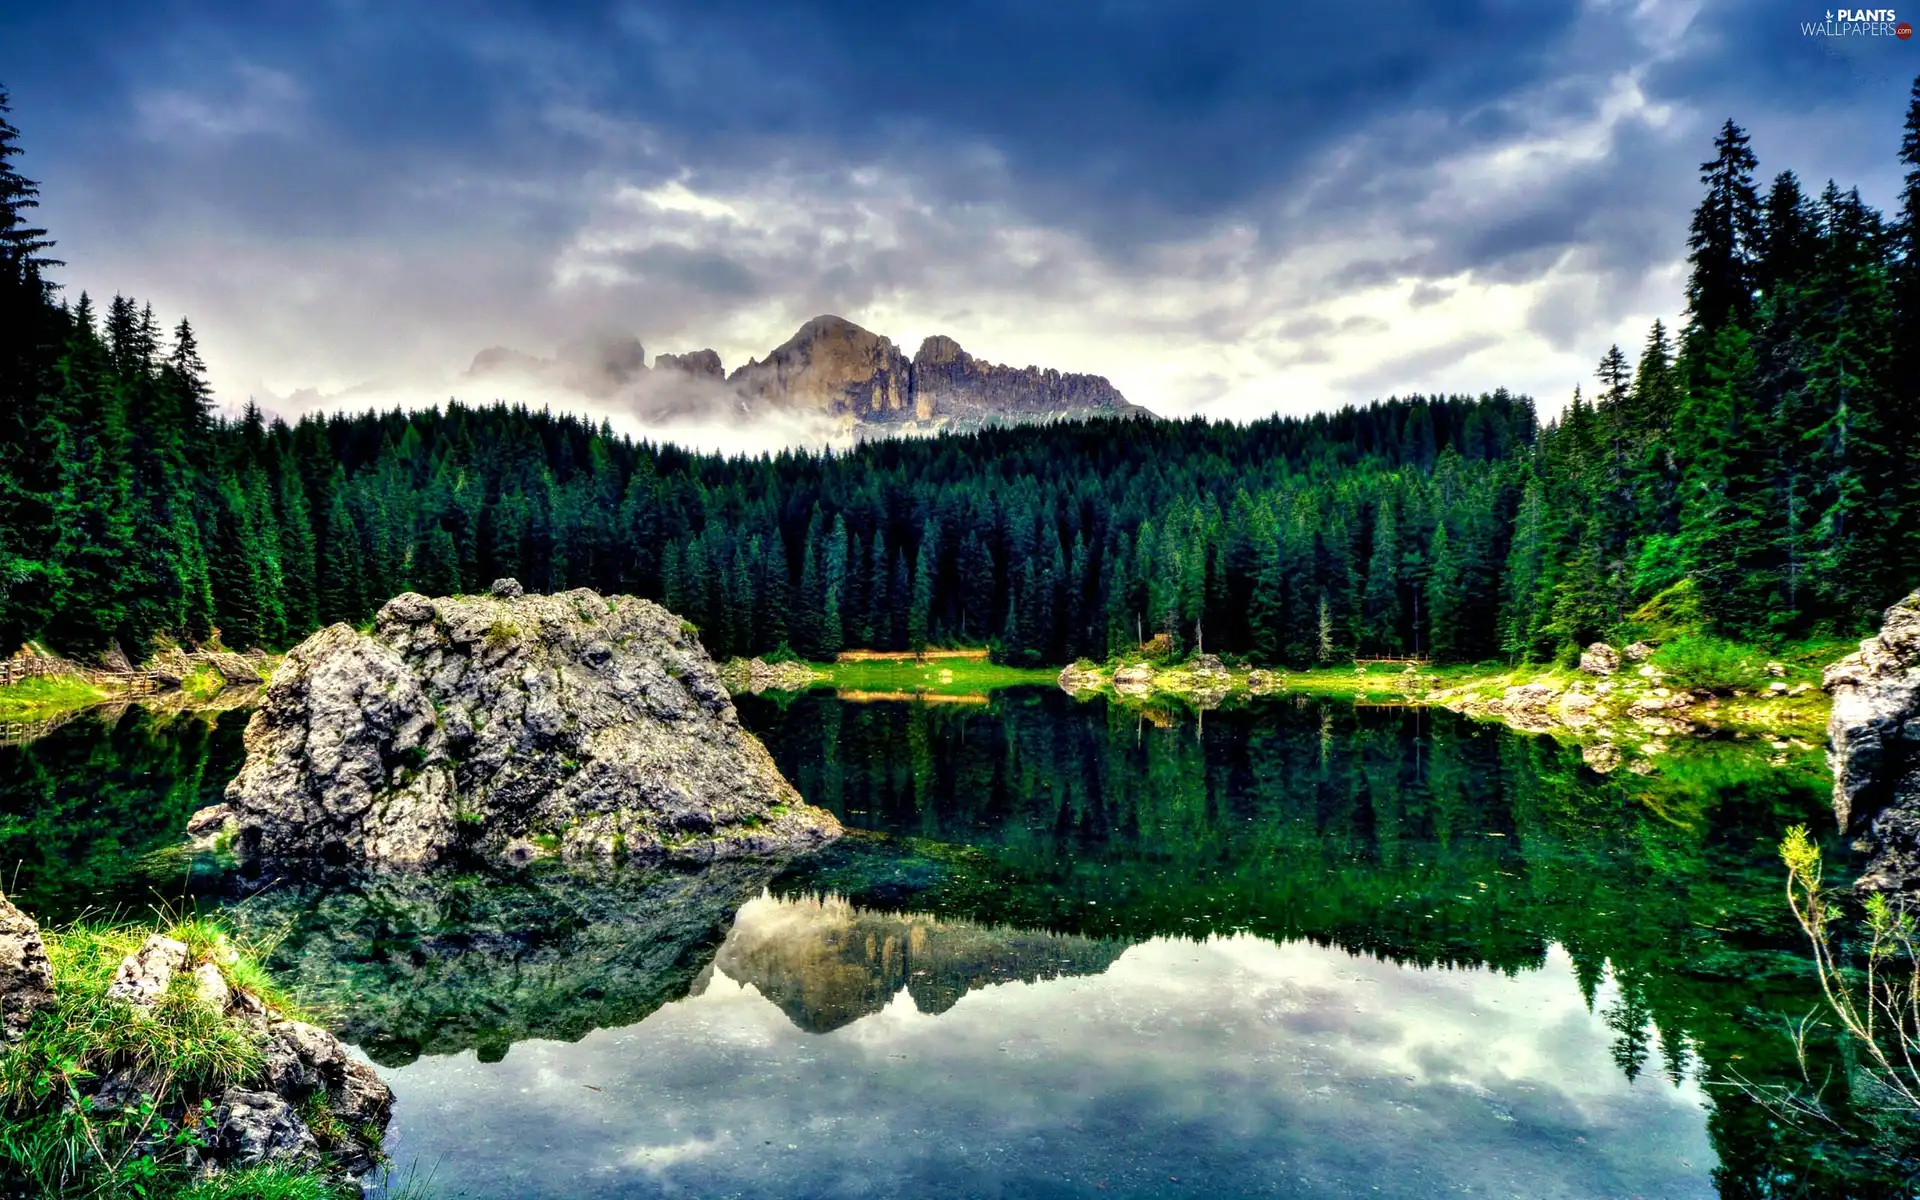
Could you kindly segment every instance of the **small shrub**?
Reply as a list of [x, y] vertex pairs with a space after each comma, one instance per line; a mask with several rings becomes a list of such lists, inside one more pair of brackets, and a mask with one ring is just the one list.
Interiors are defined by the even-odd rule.
[[1683, 579], [1656, 594], [1630, 616], [1626, 631], [1632, 639], [1663, 643], [1703, 634], [1708, 624], [1692, 579]]
[[1723, 692], [1753, 685], [1764, 675], [1765, 657], [1751, 648], [1709, 635], [1694, 635], [1680, 638], [1663, 645], [1650, 660], [1677, 685], [1686, 688]]
[[761, 656], [762, 661], [769, 664], [777, 664], [803, 661], [800, 655], [795, 652], [789, 643], [783, 640], [775, 649]]
[[209, 664], [202, 663], [183, 678], [180, 685], [180, 691], [189, 699], [195, 701], [204, 701], [212, 699], [225, 689], [226, 683], [224, 676]]
[[[1920, 1147], [1920, 1001], [1920, 932], [1912, 912], [1889, 902], [1885, 893], [1870, 894], [1861, 909], [1859, 925], [1847, 930], [1843, 917], [1850, 907], [1844, 899], [1829, 898], [1823, 888], [1822, 854], [1802, 825], [1789, 828], [1779, 850], [1788, 872], [1786, 895], [1791, 912], [1809, 940], [1827, 1013], [1835, 1022], [1855, 1064], [1848, 1085], [1856, 1111], [1863, 1106], [1868, 1128], [1862, 1132], [1877, 1156], [1916, 1171], [1916, 1147]], [[1811, 1092], [1775, 1088], [1757, 1097], [1776, 1113], [1796, 1122], [1811, 1115], [1841, 1130], [1846, 1113], [1828, 1102], [1825, 1083], [1815, 1086], [1808, 1064], [1807, 1040], [1819, 1023], [1811, 1014], [1794, 1031], [1797, 1054]]]
[[509, 644], [519, 636], [521, 631], [514, 622], [504, 619], [497, 619], [489, 627], [485, 635], [484, 642], [487, 649], [498, 649]]

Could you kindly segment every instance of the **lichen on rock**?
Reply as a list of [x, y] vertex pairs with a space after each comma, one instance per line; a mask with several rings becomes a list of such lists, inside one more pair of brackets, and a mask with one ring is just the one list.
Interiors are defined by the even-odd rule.
[[1861, 643], [1859, 650], [1826, 668], [1822, 683], [1834, 698], [1828, 727], [1830, 764], [1834, 778], [1833, 804], [1841, 830], [1863, 830], [1872, 855], [1858, 886], [1868, 890], [1910, 891], [1920, 886], [1920, 590], [1887, 609], [1880, 634]]
[[55, 1003], [54, 978], [48, 953], [37, 924], [0, 893], [0, 1046], [19, 1040], [36, 1014]]
[[485, 596], [429, 597], [407, 592], [383, 605], [369, 634], [340, 623], [320, 631], [287, 654], [246, 730], [247, 761], [227, 792], [238, 856], [257, 862], [409, 866], [433, 864], [464, 850], [495, 856], [519, 839], [554, 845], [566, 856], [698, 862], [808, 850], [834, 839], [840, 830], [832, 815], [804, 804], [738, 717], [692, 626], [652, 602], [580, 589], [548, 596], [523, 594], [515, 581], [501, 580]]

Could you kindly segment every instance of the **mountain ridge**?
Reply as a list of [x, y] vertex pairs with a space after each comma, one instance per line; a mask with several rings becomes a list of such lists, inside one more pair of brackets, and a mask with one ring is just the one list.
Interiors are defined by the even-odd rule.
[[973, 357], [950, 335], [928, 335], [911, 358], [889, 338], [831, 313], [811, 318], [763, 358], [752, 358], [728, 373], [719, 354], [710, 349], [658, 354], [649, 369], [642, 344], [628, 335], [574, 340], [551, 361], [495, 345], [476, 354], [466, 374], [471, 379], [523, 376], [560, 384], [599, 397], [649, 379], [658, 387], [711, 386], [713, 406], [814, 413], [845, 423], [856, 436], [879, 436], [1112, 415], [1151, 416], [1147, 409], [1133, 404], [1104, 376], [1034, 366], [1012, 367]]

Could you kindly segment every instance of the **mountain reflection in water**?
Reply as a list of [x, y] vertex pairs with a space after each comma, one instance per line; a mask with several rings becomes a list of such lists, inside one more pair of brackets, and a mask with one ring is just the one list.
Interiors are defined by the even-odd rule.
[[781, 900], [762, 897], [742, 907], [713, 965], [726, 978], [753, 985], [805, 1032], [826, 1034], [883, 1009], [904, 990], [919, 1013], [937, 1015], [948, 1011], [968, 992], [994, 984], [1100, 974], [1121, 955], [1126, 943], [942, 921], [924, 915], [865, 912], [837, 898]]
[[1249, 936], [1120, 944], [860, 910], [838, 900], [759, 898], [744, 905], [700, 986], [632, 1027], [590, 1033], [576, 1043], [526, 1042], [492, 1065], [466, 1054], [421, 1059], [397, 1071], [396, 1159], [434, 1167], [436, 1185], [472, 1197], [997, 1195], [1424, 1196], [1457, 1191], [1538, 1197], [1714, 1195], [1702, 1092], [1693, 1081], [1627, 1080], [1610, 1062], [1610, 1030], [1584, 1005], [1568, 957], [1554, 948], [1541, 969], [1514, 977], [1483, 969], [1412, 969], [1301, 942], [1280, 945]]

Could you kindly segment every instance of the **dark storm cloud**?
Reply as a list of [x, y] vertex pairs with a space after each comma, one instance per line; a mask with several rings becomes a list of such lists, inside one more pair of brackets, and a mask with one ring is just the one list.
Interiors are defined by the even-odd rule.
[[[1729, 114], [1754, 127], [1765, 175], [1790, 164], [1813, 186], [1832, 173], [1884, 204], [1912, 44], [1809, 41], [1797, 26], [1824, 15], [1796, 0], [1655, 4], [1389, 0], [1362, 6], [1210, 0], [1075, 3], [679, 0], [639, 3], [372, 4], [56, 3], [9, 4], [0, 65], [74, 280], [154, 292], [157, 302], [209, 316], [216, 378], [237, 353], [340, 381], [466, 360], [491, 343], [546, 353], [580, 328], [609, 326], [677, 345], [717, 344], [714, 329], [751, 311], [764, 326], [732, 334], [760, 353], [812, 313], [891, 305], [933, 328], [995, 314], [1006, 297], [1075, 311], [1101, 300], [1122, 316], [1110, 333], [1226, 347], [1265, 337], [1302, 344], [1248, 359], [1328, 368], [1354, 394], [1393, 373], [1440, 372], [1483, 345], [1484, 332], [1422, 328], [1427, 344], [1395, 364], [1342, 358], [1340, 340], [1378, 336], [1383, 318], [1325, 315], [1338, 300], [1412, 284], [1403, 312], [1438, 317], [1465, 286], [1536, 286], [1517, 328], [1568, 354], [1612, 339], [1623, 315], [1679, 305], [1645, 288], [1678, 258], [1712, 127]], [[1167, 386], [1174, 399], [1231, 391], [1211, 365]], [[661, 189], [685, 184], [689, 207], [662, 206]], [[1003, 228], [1048, 235], [1006, 243]]]
[[[717, 172], [757, 168], [782, 150], [853, 162], [875, 157], [912, 162], [953, 200], [1005, 200], [972, 193], [979, 180], [951, 151], [971, 142], [992, 147], [1033, 217], [1098, 233], [1118, 251], [1185, 221], [1209, 219], [1268, 192], [1348, 133], [1412, 105], [1479, 113], [1426, 144], [1429, 156], [1510, 130], [1484, 103], [1538, 78], [1573, 20], [1571, 10], [1532, 3], [1377, 3], [1361, 11], [1333, 5], [908, 3], [771, 5], [672, 1], [643, 5], [317, 6], [30, 6], [24, 29], [54, 54], [0, 59], [22, 95], [51, 93], [41, 116], [68, 141], [115, 142], [104, 121], [135, 91], [200, 82], [233, 92], [233, 64], [262, 64], [298, 82], [312, 102], [282, 145], [266, 137], [230, 139], [224, 155], [186, 153], [246, 218], [321, 232], [367, 218], [391, 179], [431, 164], [488, 163], [534, 174], [606, 152], [555, 132], [543, 115], [552, 104], [575, 105], [658, 130], [674, 163]], [[152, 155], [93, 165], [141, 181]], [[75, 72], [93, 86], [85, 97], [66, 94]]]

